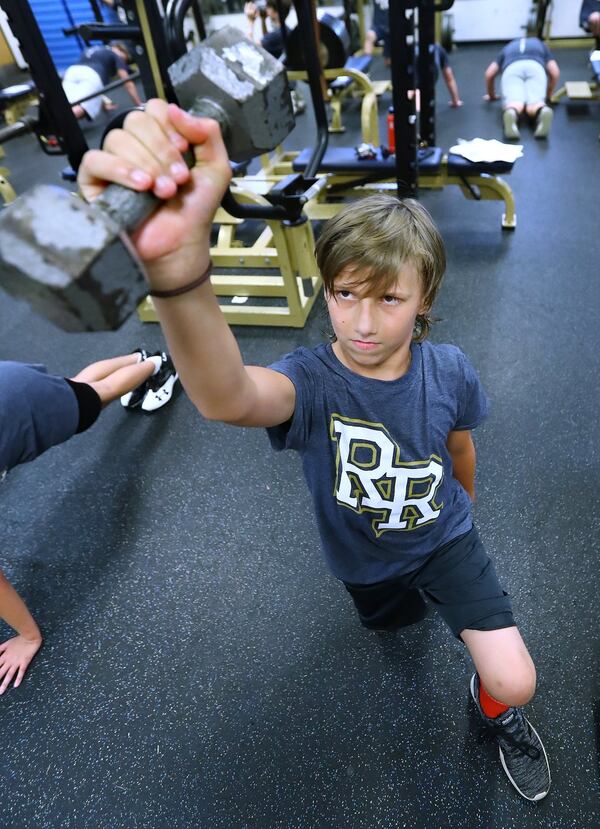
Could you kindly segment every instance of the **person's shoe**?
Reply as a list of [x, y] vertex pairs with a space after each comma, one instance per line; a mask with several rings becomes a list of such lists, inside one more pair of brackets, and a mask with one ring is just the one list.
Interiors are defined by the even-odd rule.
[[536, 127], [534, 133], [534, 138], [541, 139], [548, 137], [554, 114], [553, 110], [549, 106], [544, 106], [537, 112], [536, 123]]
[[471, 679], [470, 688], [472, 697], [484, 722], [492, 729], [498, 741], [501, 763], [511, 783], [524, 798], [531, 801], [539, 801], [547, 795], [551, 784], [551, 776], [546, 752], [539, 736], [520, 708], [512, 707], [496, 718], [489, 718], [484, 714], [479, 701], [479, 676], [475, 673]]
[[515, 109], [509, 108], [503, 111], [503, 126], [505, 139], [513, 140], [517, 140], [520, 138], [520, 134], [517, 123], [518, 121], [518, 115]]
[[300, 96], [296, 90], [291, 90], [291, 97], [293, 109], [293, 114], [296, 115], [303, 113], [305, 111], [306, 105], [304, 99]]
[[146, 381], [146, 391], [141, 404], [141, 409], [146, 412], [152, 412], [157, 410], [167, 404], [172, 398], [175, 385], [178, 379], [178, 375], [171, 359], [165, 352], [157, 352], [156, 356], [162, 356], [162, 365], [158, 372]]
[[[147, 391], [147, 381], [144, 381], [141, 385], [121, 396], [120, 401], [123, 407], [130, 410], [137, 408], [141, 403]], [[140, 355], [138, 362], [142, 362], [147, 358], [148, 354], [144, 348], [137, 348], [131, 353], [139, 353]]]

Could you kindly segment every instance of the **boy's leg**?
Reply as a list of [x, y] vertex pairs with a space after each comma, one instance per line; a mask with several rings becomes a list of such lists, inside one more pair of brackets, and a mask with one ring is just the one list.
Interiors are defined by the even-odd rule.
[[514, 621], [509, 597], [502, 589], [493, 565], [474, 528], [440, 548], [412, 580], [432, 601], [454, 634], [467, 644], [478, 673], [471, 680], [471, 692], [484, 720], [498, 739], [502, 764], [511, 782], [524, 797], [531, 800], [540, 799], [546, 795], [550, 786], [550, 773], [546, 755], [539, 737], [519, 708], [533, 696], [535, 688], [535, 668]]
[[520, 708], [534, 696], [536, 676], [534, 665], [517, 628], [511, 627], [498, 630], [463, 630], [461, 636], [468, 648], [477, 669], [471, 680], [471, 694], [482, 718], [495, 734], [498, 741], [501, 762], [508, 778], [522, 796], [531, 801], [542, 800], [547, 794], [552, 783], [547, 756], [541, 739]]

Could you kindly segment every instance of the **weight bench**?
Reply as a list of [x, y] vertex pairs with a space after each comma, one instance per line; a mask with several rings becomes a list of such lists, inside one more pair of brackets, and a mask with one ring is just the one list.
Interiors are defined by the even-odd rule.
[[[387, 82], [382, 86], [381, 82], [373, 83], [366, 73], [370, 67], [372, 60], [371, 56], [349, 56], [343, 67], [324, 69], [322, 73], [328, 84], [329, 96], [329, 103], [332, 109], [331, 118], [328, 129], [329, 133], [341, 133], [346, 129], [342, 122], [341, 108], [343, 99], [350, 94], [362, 98], [361, 109], [361, 133], [363, 142], [375, 145], [380, 144], [377, 105], [377, 95], [383, 92]], [[308, 76], [306, 70], [288, 70], [287, 74], [290, 80], [301, 80], [306, 81]]]
[[[513, 230], [516, 226], [515, 202], [512, 191], [505, 181], [499, 177], [500, 173], [510, 174], [514, 162], [471, 162], [461, 156], [444, 152], [438, 147], [418, 149], [418, 183], [420, 188], [435, 189], [451, 185], [459, 186], [464, 196], [472, 200], [499, 200], [505, 203], [505, 211], [502, 217], [502, 228]], [[378, 190], [395, 188], [395, 160], [393, 156], [383, 157], [381, 149], [377, 149], [375, 159], [358, 160], [354, 148], [327, 148], [318, 171], [328, 175], [328, 184], [321, 192], [324, 200], [332, 196], [357, 197]], [[299, 153], [288, 153], [280, 156], [267, 172], [273, 174], [284, 174], [286, 165], [294, 172], [303, 172], [313, 151], [309, 148]], [[306, 213], [311, 218], [328, 218], [332, 211], [320, 210], [321, 205], [338, 210], [341, 204], [307, 204]]]
[[38, 94], [33, 80], [22, 83], [10, 86], [0, 90], [0, 111], [4, 116], [5, 123], [10, 126], [22, 118], [31, 104], [38, 102]]

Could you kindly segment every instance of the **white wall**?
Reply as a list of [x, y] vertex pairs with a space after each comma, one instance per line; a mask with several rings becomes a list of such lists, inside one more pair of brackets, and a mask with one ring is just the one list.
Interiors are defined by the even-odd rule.
[[[465, 42], [494, 40], [507, 41], [523, 35], [529, 18], [531, 14], [532, 4], [531, 0], [456, 0], [449, 12], [453, 17], [455, 31], [453, 40], [458, 43]], [[554, 0], [548, 14], [552, 22], [550, 33], [551, 38], [586, 36], [578, 24], [581, 0]]]

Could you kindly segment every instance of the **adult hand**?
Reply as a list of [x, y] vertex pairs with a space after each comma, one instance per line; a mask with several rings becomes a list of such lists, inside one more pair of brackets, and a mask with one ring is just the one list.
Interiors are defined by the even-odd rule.
[[42, 644], [42, 638], [28, 639], [20, 635], [18, 635], [0, 644], [0, 696], [6, 691], [13, 679], [15, 688], [19, 686], [30, 663]]
[[258, 15], [258, 10], [256, 6], [253, 2], [246, 2], [244, 6], [244, 13], [250, 21], [255, 21]]
[[[152, 192], [165, 203], [131, 235], [140, 258], [154, 266], [168, 260], [169, 270], [178, 269], [180, 285], [182, 274], [193, 274], [206, 248], [215, 212], [232, 177], [230, 163], [218, 123], [212, 119], [192, 117], [175, 105], [158, 99], [147, 102], [145, 111], [132, 111], [126, 118], [122, 129], [112, 130], [107, 136], [102, 150], [91, 150], [86, 153], [79, 168], [78, 181], [83, 196], [90, 201], [97, 197], [109, 182], [115, 182], [135, 190]], [[191, 146], [194, 152], [195, 166], [190, 170], [181, 155]]]

